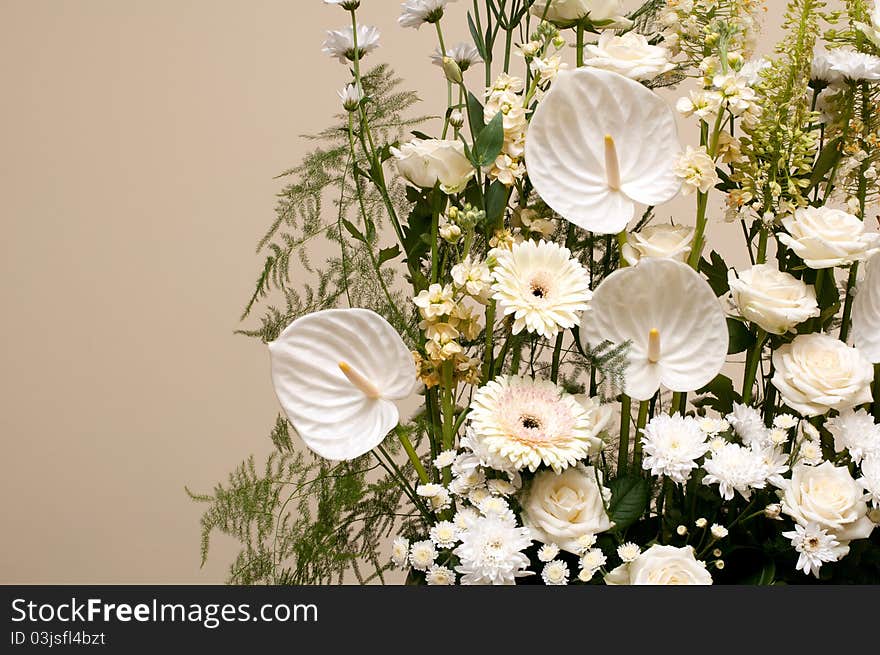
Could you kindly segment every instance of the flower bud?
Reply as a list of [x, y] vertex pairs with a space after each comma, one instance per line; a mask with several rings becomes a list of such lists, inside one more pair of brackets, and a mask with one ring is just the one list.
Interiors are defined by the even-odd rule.
[[767, 506], [764, 511], [764, 515], [768, 518], [774, 520], [780, 520], [782, 509], [780, 504], [776, 503]]
[[461, 84], [463, 80], [462, 72], [457, 62], [450, 57], [447, 56], [443, 58], [442, 68], [448, 81], [452, 82], [454, 84]]
[[464, 126], [464, 117], [463, 113], [459, 110], [455, 110], [451, 112], [449, 119], [450, 123], [454, 128], [459, 129]]

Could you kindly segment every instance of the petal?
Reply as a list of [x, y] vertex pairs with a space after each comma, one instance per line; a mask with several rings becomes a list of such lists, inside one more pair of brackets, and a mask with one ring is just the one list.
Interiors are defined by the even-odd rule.
[[875, 364], [880, 362], [880, 255], [875, 255], [867, 264], [867, 276], [858, 288], [853, 307], [852, 330], [853, 342], [869, 361]]
[[[322, 457], [335, 460], [349, 460], [364, 454], [380, 443], [399, 420], [398, 410], [392, 401], [406, 398], [415, 387], [416, 373], [412, 355], [393, 327], [379, 315], [364, 309], [325, 310], [295, 320], [269, 347], [274, 387], [280, 403], [295, 429], [308, 447]], [[378, 390], [379, 398], [371, 397], [352, 383], [339, 367], [344, 361]]]

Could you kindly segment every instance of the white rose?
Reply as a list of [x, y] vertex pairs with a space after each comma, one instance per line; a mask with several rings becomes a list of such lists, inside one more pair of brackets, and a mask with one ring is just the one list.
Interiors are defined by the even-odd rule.
[[793, 216], [788, 216], [781, 221], [789, 234], [781, 233], [777, 236], [781, 242], [793, 250], [810, 268], [819, 269], [848, 265], [856, 261], [865, 261], [880, 250], [880, 234], [865, 232], [865, 224], [856, 216], [841, 210], [824, 207], [807, 207], [798, 209]]
[[611, 31], [605, 31], [600, 36], [597, 44], [587, 45], [585, 49], [585, 63], [594, 67], [612, 71], [637, 81], [652, 79], [675, 68], [675, 65], [670, 62], [670, 54], [666, 47], [651, 45], [644, 35], [632, 31], [620, 36], [615, 36]]
[[693, 229], [685, 226], [678, 226], [661, 224], [645, 228], [639, 232], [630, 233], [627, 238], [627, 242], [623, 247], [622, 254], [628, 265], [635, 266], [644, 257], [666, 258], [684, 262], [687, 258], [691, 251], [693, 236]]
[[605, 504], [610, 498], [610, 490], [599, 484], [600, 474], [592, 467], [578, 465], [557, 474], [552, 471], [542, 471], [536, 475], [522, 502], [524, 524], [531, 529], [533, 539], [545, 543], [554, 543], [562, 549], [578, 555], [578, 538], [603, 532], [611, 528], [612, 524], [605, 510]]
[[422, 140], [416, 139], [397, 148], [392, 148], [391, 152], [396, 159], [399, 173], [414, 185], [423, 188], [432, 188], [439, 182], [444, 193], [457, 193], [463, 190], [474, 174], [473, 166], [464, 154], [464, 146], [462, 142], [447, 140]]
[[735, 271], [729, 271], [729, 281], [732, 299], [742, 317], [772, 334], [784, 334], [803, 321], [820, 315], [815, 290], [788, 273], [779, 271], [773, 264], [759, 264], [737, 275]]
[[793, 468], [791, 480], [784, 480], [781, 490], [782, 511], [803, 527], [813, 523], [833, 535], [840, 545], [833, 550], [839, 558], [844, 557], [849, 551], [849, 541], [857, 539], [867, 538], [874, 529], [874, 523], [867, 517], [868, 509], [862, 488], [845, 467], [835, 467], [830, 461], [817, 466], [797, 465]]
[[587, 17], [594, 23], [612, 22], [616, 27], [630, 26], [631, 22], [624, 18], [626, 12], [623, 7], [623, 0], [536, 0], [531, 8], [531, 13], [539, 18], [543, 17], [550, 22], [567, 26]]
[[815, 333], [797, 336], [793, 341], [778, 348], [773, 354], [773, 364], [776, 370], [771, 382], [779, 391], [786, 404], [805, 416], [818, 416], [832, 409], [839, 411], [873, 401], [870, 386], [873, 380], [873, 366], [858, 350], [828, 335]]
[[702, 561], [696, 559], [693, 548], [689, 546], [680, 548], [655, 544], [630, 563], [623, 564], [612, 571], [604, 578], [607, 585], [709, 585], [713, 583], [711, 575]]

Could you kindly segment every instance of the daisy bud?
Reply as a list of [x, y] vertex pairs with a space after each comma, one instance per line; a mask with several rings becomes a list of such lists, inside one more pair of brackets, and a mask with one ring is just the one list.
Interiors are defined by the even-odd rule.
[[449, 57], [444, 57], [443, 60], [442, 67], [448, 81], [452, 82], [454, 84], [461, 84], [463, 80], [463, 77], [461, 69], [456, 61]]
[[725, 562], [720, 559], [715, 562], [715, 567], [719, 570], [723, 570], [725, 566]]
[[728, 530], [723, 526], [714, 523], [710, 529], [711, 535], [717, 539], [722, 539], [728, 535]]
[[695, 522], [696, 527], [701, 529], [705, 528], [708, 523], [707, 519], [700, 517], [702, 518], [698, 518]]
[[687, 527], [684, 525], [679, 525], [676, 531], [678, 535], [683, 537], [683, 536], [687, 535], [688, 531]]
[[780, 520], [782, 509], [780, 504], [776, 503], [767, 506], [764, 511], [764, 515], [768, 518], [774, 520]]
[[717, 548], [712, 551], [713, 557], [720, 558], [722, 554], [722, 550]]
[[464, 116], [462, 112], [458, 110], [454, 110], [450, 115], [449, 119], [450, 123], [454, 128], [459, 129], [464, 126]]

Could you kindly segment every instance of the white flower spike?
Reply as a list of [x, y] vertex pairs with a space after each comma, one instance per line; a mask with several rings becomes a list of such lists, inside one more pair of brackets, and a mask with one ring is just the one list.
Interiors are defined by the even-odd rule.
[[681, 189], [681, 181], [674, 173], [674, 166], [681, 151], [673, 112], [660, 97], [639, 83], [613, 72], [588, 68], [561, 71], [551, 90], [536, 110], [526, 139], [526, 163], [530, 178], [542, 199], [564, 218], [584, 229], [603, 234], [615, 234], [623, 231], [633, 217], [638, 203], [655, 206], [672, 200]]
[[378, 445], [399, 422], [399, 413], [394, 401], [409, 397], [415, 385], [416, 373], [412, 354], [392, 326], [378, 314], [365, 309], [334, 309], [309, 314], [295, 321], [285, 329], [277, 340], [269, 344], [274, 387], [280, 403], [295, 429], [308, 447], [321, 457], [333, 460], [351, 460], [368, 452]]
[[627, 358], [628, 364], [623, 376], [625, 393], [639, 401], [650, 399], [661, 385], [673, 391], [688, 392], [700, 389], [714, 379], [725, 363], [728, 345], [728, 331], [723, 308], [709, 285], [699, 274], [685, 264], [670, 259], [644, 258], [637, 266], [618, 270], [603, 281], [594, 293], [590, 309], [583, 314], [580, 335], [584, 348], [595, 348], [606, 341], [619, 345], [630, 342]]

